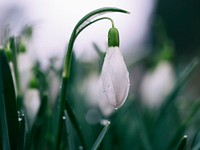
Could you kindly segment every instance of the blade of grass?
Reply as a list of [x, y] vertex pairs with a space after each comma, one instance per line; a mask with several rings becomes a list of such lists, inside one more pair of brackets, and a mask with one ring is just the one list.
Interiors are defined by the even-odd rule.
[[[2, 74], [0, 73], [0, 117], [1, 123], [0, 121], [1, 125], [2, 141], [2, 149], [6, 150], [10, 150], [10, 144], [8, 132], [8, 128], [6, 116], [6, 114], [5, 105], [4, 100], [5, 102], [3, 93], [2, 80]], [[0, 71], [1, 73], [1, 65], [0, 67]]]
[[66, 111], [64, 112], [65, 116], [65, 123], [67, 135], [67, 141], [69, 149], [70, 150], [75, 150], [74, 142], [73, 137], [72, 126], [71, 128], [70, 120]]
[[187, 139], [187, 135], [184, 135], [183, 138], [182, 138], [177, 150], [185, 150], [186, 148]]
[[92, 150], [97, 150], [97, 149], [100, 145], [102, 141], [105, 136], [105, 135], [107, 132], [109, 128], [110, 122], [106, 120], [103, 121], [106, 121], [105, 125], [98, 137], [91, 149]]
[[199, 150], [200, 148], [200, 130], [198, 130], [195, 135], [192, 142], [191, 147], [192, 150]]
[[4, 141], [3, 145], [7, 147], [8, 148], [15, 149], [18, 147], [19, 133], [19, 127], [17, 110], [16, 99], [14, 85], [11, 72], [8, 61], [5, 54], [4, 50], [0, 50], [0, 100], [1, 120], [2, 133], [3, 132], [2, 138]]
[[65, 101], [65, 108], [67, 111], [67, 113], [71, 121], [71, 122], [73, 125], [77, 133], [81, 143], [84, 149], [86, 149], [86, 145], [85, 142], [81, 129], [81, 127], [76, 117], [74, 112], [68, 102], [69, 101]]
[[44, 128], [47, 115], [48, 98], [47, 95], [43, 95], [43, 96], [40, 107], [39, 108], [38, 112], [33, 125], [30, 133], [27, 140], [28, 140], [26, 144], [26, 149], [29, 149], [33, 147], [34, 149], [38, 149], [40, 147], [42, 150], [42, 144], [41, 144], [43, 140], [44, 140], [46, 139], [42, 136], [47, 134], [43, 134], [41, 133], [45, 133]]
[[187, 127], [188, 127], [191, 122], [191, 121], [198, 112], [200, 109], [200, 100], [198, 99], [194, 105], [192, 107], [188, 115], [183, 121], [183, 122], [175, 134], [175, 135], [169, 143], [168, 149], [170, 149], [174, 147], [174, 144], [175, 146], [178, 142], [178, 141], [185, 131]]
[[25, 148], [25, 142], [26, 138], [25, 133], [25, 119], [24, 115], [20, 115], [22, 116], [19, 116], [19, 124], [20, 122], [19, 129], [20, 129], [19, 134], [19, 148], [17, 149], [21, 150], [24, 150]]
[[[2, 138], [2, 133], [1, 128], [2, 130], [1, 126], [1, 122], [0, 125], [0, 149], [3, 149]], [[0, 119], [1, 121], [1, 117]]]

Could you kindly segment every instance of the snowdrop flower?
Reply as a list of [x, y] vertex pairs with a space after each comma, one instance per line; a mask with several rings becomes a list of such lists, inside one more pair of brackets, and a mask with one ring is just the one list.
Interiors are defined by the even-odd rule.
[[37, 89], [30, 89], [26, 91], [25, 95], [25, 99], [24, 103], [27, 113], [27, 117], [28, 115], [30, 125], [32, 126], [33, 124], [37, 113], [40, 105], [39, 92]]
[[174, 69], [171, 63], [167, 61], [163, 61], [158, 64], [158, 66], [153, 71], [146, 74], [141, 84], [140, 92], [142, 100], [149, 108], [158, 108], [163, 102], [167, 95], [171, 94], [170, 93], [173, 89], [175, 85], [175, 79], [176, 81]]
[[102, 76], [102, 83], [105, 95], [110, 104], [116, 109], [122, 106], [126, 99], [128, 95], [130, 83], [129, 76], [129, 74], [125, 63], [121, 52], [119, 46], [119, 36], [118, 31], [114, 26], [109, 30], [108, 37], [108, 47], [104, 61], [102, 69], [101, 78]]

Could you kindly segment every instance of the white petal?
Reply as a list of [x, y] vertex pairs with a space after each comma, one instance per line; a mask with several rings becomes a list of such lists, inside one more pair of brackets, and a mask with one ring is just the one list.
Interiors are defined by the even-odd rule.
[[115, 108], [119, 108], [125, 101], [128, 95], [129, 87], [130, 84], [129, 75], [127, 68], [120, 50], [119, 47], [112, 47], [108, 48], [105, 58], [102, 69], [102, 82], [106, 97], [110, 104], [114, 106]]

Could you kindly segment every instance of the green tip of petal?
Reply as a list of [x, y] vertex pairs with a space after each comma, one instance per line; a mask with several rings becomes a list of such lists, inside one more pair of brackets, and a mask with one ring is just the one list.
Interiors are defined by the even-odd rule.
[[108, 33], [108, 47], [119, 47], [119, 42], [120, 44], [119, 39], [119, 33], [117, 28], [114, 27], [110, 28], [110, 29]]

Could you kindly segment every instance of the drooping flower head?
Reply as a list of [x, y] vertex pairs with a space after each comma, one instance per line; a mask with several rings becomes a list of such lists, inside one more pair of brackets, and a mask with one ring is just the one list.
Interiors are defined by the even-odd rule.
[[103, 88], [104, 92], [107, 99], [112, 106], [117, 109], [118, 108], [122, 106], [126, 99], [128, 95], [130, 85], [129, 74], [121, 52], [119, 46], [119, 33], [117, 29], [114, 26], [109, 30], [108, 35], [108, 47], [104, 61], [102, 69], [102, 75], [101, 73]]

